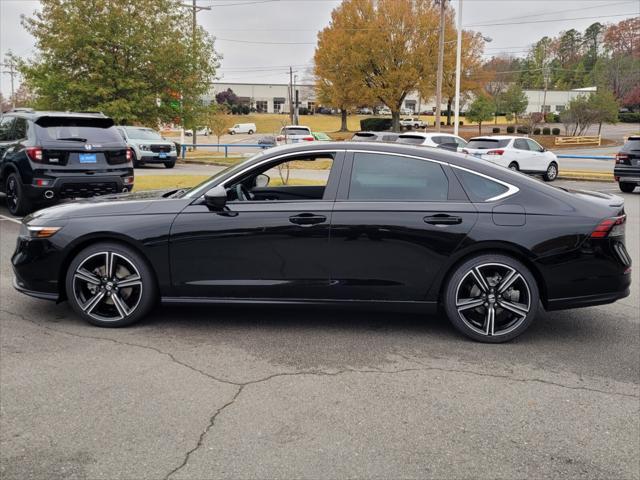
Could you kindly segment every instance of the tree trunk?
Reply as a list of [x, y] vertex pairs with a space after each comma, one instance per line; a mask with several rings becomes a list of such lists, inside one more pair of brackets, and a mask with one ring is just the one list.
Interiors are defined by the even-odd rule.
[[451, 126], [451, 112], [452, 98], [448, 98], [447, 105], [447, 126]]
[[479, 134], [482, 135], [482, 131], [481, 129], [482, 125], [482, 121], [481, 120], [478, 124], [479, 128]]
[[400, 111], [398, 110], [394, 110], [396, 111], [392, 111], [392, 131], [395, 132], [400, 132], [400, 122], [399, 124], [400, 116]]
[[341, 126], [340, 131], [344, 132], [348, 131], [347, 120], [347, 110], [343, 108], [341, 108]]
[[599, 122], [598, 132], [598, 136], [602, 135], [601, 134], [602, 122]]

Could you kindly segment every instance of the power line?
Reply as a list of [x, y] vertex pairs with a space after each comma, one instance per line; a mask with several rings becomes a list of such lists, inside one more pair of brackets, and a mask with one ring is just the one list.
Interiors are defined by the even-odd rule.
[[228, 41], [229, 42], [248, 44], [253, 44], [274, 45], [316, 45], [316, 42], [280, 42], [258, 41], [254, 41], [235, 39], [216, 37], [216, 40]]
[[610, 15], [605, 15], [591, 16], [557, 19], [537, 20], [518, 22], [495, 23], [473, 24], [463, 26], [466, 27], [475, 27], [490, 26], [511, 25], [515, 25], [535, 23], [557, 22], [561, 22], [571, 20], [576, 20], [601, 18], [620, 17], [625, 16], [636, 15], [636, 12], [629, 13]]

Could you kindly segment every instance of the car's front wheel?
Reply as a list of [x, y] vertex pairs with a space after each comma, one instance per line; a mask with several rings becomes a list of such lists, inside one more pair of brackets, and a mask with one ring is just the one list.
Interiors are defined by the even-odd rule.
[[520, 262], [508, 256], [496, 254], [483, 254], [470, 259], [459, 265], [452, 274], [446, 284], [443, 301], [448, 318], [459, 331], [475, 340], [488, 343], [500, 343], [513, 339], [525, 331], [536, 317], [539, 303], [539, 292], [535, 279], [527, 268]]
[[519, 167], [517, 163], [515, 162], [511, 162], [508, 167], [508, 168], [512, 170], [517, 171], [519, 170]]
[[152, 307], [156, 299], [156, 287], [154, 275], [144, 258], [131, 248], [117, 243], [103, 242], [92, 245], [79, 252], [71, 262], [67, 272], [65, 284], [68, 299], [72, 307], [84, 320], [101, 327], [118, 327], [132, 324], [140, 320]]
[[544, 180], [549, 182], [553, 181], [557, 178], [558, 174], [558, 166], [555, 162], [551, 162], [548, 167], [544, 175]]
[[619, 187], [622, 192], [628, 193], [632, 193], [637, 185], [635, 183], [623, 182], [619, 182]]
[[175, 159], [174, 161], [166, 162], [164, 164], [165, 167], [170, 169], [174, 167], [176, 163]]
[[21, 216], [31, 212], [32, 210], [32, 205], [25, 192], [19, 176], [15, 173], [11, 173], [7, 178], [5, 185], [6, 201], [9, 212], [15, 216]]

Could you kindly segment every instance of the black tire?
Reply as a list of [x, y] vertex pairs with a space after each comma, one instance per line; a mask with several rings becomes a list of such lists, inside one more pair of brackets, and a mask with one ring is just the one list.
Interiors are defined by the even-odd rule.
[[235, 131], [232, 130], [228, 133], [231, 135], [235, 135]]
[[556, 162], [551, 162], [548, 167], [543, 177], [545, 181], [549, 182], [553, 181], [557, 178], [558, 174], [558, 166]]
[[[132, 324], [140, 320], [150, 311], [157, 299], [157, 291], [155, 275], [144, 258], [134, 250], [126, 245], [110, 242], [99, 242], [84, 249], [73, 258], [66, 273], [65, 286], [68, 300], [75, 312], [86, 321], [99, 327], [120, 327]], [[114, 267], [110, 279], [106, 271], [107, 254], [111, 255]], [[90, 275], [83, 274], [84, 277], [77, 276], [77, 272], [80, 267]], [[125, 281], [136, 284], [129, 287], [122, 286]], [[115, 305], [124, 303], [129, 311]], [[90, 302], [102, 295], [91, 307]], [[99, 285], [95, 284], [95, 279], [99, 280]], [[92, 281], [85, 280], [89, 277]]]
[[[536, 318], [539, 306], [539, 290], [535, 279], [527, 267], [514, 258], [500, 254], [481, 254], [465, 261], [456, 267], [447, 281], [442, 299], [447, 316], [456, 329], [473, 340], [488, 343], [500, 343], [508, 341], [522, 334]], [[477, 278], [477, 271], [485, 280], [485, 289], [480, 288]], [[513, 272], [514, 282], [509, 284], [510, 272]], [[505, 284], [505, 289], [500, 291]]]
[[251, 135], [255, 132], [253, 130], [249, 130], [248, 133], [250, 135]]
[[508, 167], [510, 169], [515, 171], [519, 171], [519, 167], [517, 163], [515, 162], [511, 162]]
[[625, 182], [619, 182], [619, 187], [622, 192], [627, 193], [632, 193], [637, 185], [635, 183]]
[[174, 161], [166, 162], [164, 164], [165, 167], [170, 169], [174, 167], [176, 163], [175, 159]]
[[7, 178], [5, 184], [6, 203], [9, 211], [13, 216], [23, 216], [33, 211], [33, 203], [27, 198], [25, 190], [20, 178], [16, 173], [10, 173]]
[[132, 158], [132, 164], [134, 168], [139, 168], [141, 165], [142, 164], [138, 161], [137, 156], [134, 150], [132, 149], [131, 148]]

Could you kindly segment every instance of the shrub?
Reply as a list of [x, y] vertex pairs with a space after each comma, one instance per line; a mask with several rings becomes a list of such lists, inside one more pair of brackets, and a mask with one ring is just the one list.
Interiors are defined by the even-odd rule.
[[618, 115], [619, 119], [620, 122], [627, 123], [640, 123], [640, 113], [638, 112], [628, 112], [626, 113], [621, 113]]
[[524, 126], [519, 126], [516, 130], [517, 133], [522, 134], [528, 134], [530, 133], [530, 129], [528, 127]]
[[308, 115], [310, 113], [308, 108], [304, 107], [299, 107], [298, 111], [299, 115]]
[[492, 132], [493, 133], [500, 133], [500, 131], [501, 131], [499, 127], [493, 127]]
[[463, 126], [464, 122], [463, 124], [463, 121], [459, 121], [459, 126]]
[[445, 124], [444, 120], [443, 122], [442, 120], [440, 123], [440, 126], [444, 126]]
[[392, 127], [392, 118], [377, 118], [372, 118], [361, 119], [360, 124], [361, 130], [366, 131], [381, 131], [390, 130]]
[[552, 112], [550, 112], [545, 114], [545, 122], [548, 123], [559, 123], [560, 119], [559, 120], [559, 115]]
[[536, 128], [533, 130], [533, 134], [535, 135], [539, 135], [541, 134], [541, 130], [540, 128]]
[[515, 127], [511, 125], [508, 125], [506, 129], [507, 133], [513, 134], [515, 131]]
[[560, 128], [555, 127], [555, 128], [552, 129], [552, 134], [558, 136], [556, 135], [560, 135]]
[[551, 131], [552, 130], [548, 127], [544, 127], [542, 130], [542, 134], [545, 135], [550, 135]]

